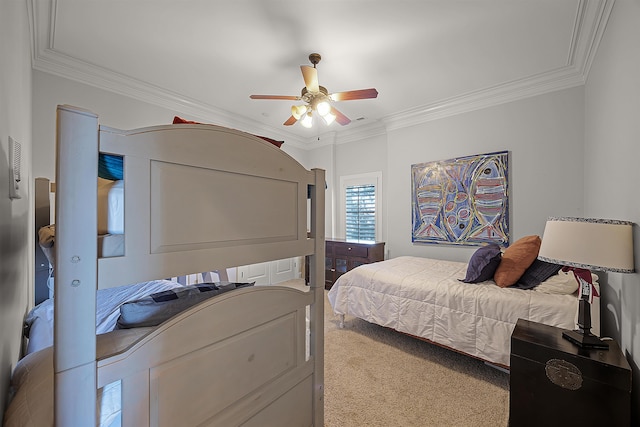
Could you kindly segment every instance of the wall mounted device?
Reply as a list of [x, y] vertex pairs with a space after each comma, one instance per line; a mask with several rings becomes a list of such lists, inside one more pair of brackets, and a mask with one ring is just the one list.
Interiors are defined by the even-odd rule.
[[21, 195], [19, 193], [21, 177], [21, 144], [9, 136], [9, 195], [10, 199], [20, 199]]

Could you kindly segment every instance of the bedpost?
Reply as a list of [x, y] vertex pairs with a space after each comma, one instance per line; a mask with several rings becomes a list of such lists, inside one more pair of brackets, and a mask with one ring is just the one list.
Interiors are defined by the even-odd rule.
[[310, 340], [311, 352], [314, 356], [314, 370], [313, 411], [314, 415], [313, 426], [320, 427], [324, 425], [324, 310], [325, 238], [324, 214], [325, 208], [325, 171], [320, 169], [313, 169], [315, 176], [315, 183], [311, 192], [311, 237], [315, 239], [314, 253], [310, 258], [310, 286], [314, 294], [314, 302], [310, 307], [311, 333]]
[[56, 426], [85, 426], [96, 425], [96, 310], [97, 268], [97, 192], [98, 160], [98, 119], [95, 114], [68, 106], [58, 106], [57, 113], [56, 209], [56, 245], [54, 325], [54, 417]]

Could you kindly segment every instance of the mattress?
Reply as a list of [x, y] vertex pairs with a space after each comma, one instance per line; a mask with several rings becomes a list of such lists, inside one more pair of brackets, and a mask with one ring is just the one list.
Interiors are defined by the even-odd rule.
[[98, 257], [103, 258], [123, 256], [124, 254], [124, 234], [104, 234], [98, 236]]
[[[177, 282], [168, 280], [155, 280], [138, 284], [104, 289], [98, 289], [96, 297], [96, 333], [101, 334], [111, 331], [115, 328], [120, 311], [120, 305], [125, 302], [140, 299], [150, 294], [184, 286]], [[53, 298], [49, 298], [33, 308], [25, 318], [25, 325], [28, 331], [28, 337], [27, 354], [34, 352], [53, 345], [53, 329], [54, 309]]]
[[[518, 318], [534, 321], [568, 329], [576, 328], [577, 308], [577, 294], [549, 294], [532, 290], [500, 288], [492, 280], [476, 284], [464, 283], [459, 280], [465, 278], [467, 263], [415, 257], [399, 257], [390, 260], [360, 266], [342, 275], [335, 283], [327, 295], [335, 314], [354, 316], [379, 325], [417, 336], [496, 364], [508, 366], [510, 357], [510, 337]], [[599, 323], [598, 316], [594, 323]]]

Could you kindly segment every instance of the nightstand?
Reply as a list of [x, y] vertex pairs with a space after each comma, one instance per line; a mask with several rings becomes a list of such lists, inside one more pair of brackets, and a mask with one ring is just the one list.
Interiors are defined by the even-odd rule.
[[609, 350], [583, 349], [562, 337], [563, 329], [535, 322], [519, 319], [511, 337], [510, 378], [510, 410], [509, 423], [511, 427], [530, 426], [568, 426], [572, 425], [587, 426], [630, 426], [631, 385], [632, 370], [616, 341], [609, 341]]

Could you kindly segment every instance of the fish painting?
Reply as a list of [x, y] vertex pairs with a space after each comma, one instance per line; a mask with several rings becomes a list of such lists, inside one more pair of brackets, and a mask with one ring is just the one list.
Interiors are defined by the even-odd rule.
[[414, 214], [413, 235], [422, 238], [447, 241], [446, 233], [441, 229], [443, 196], [444, 192], [440, 171], [438, 170], [431, 170], [419, 177], [419, 186], [415, 188], [414, 201]]
[[479, 224], [468, 236], [468, 240], [488, 241], [506, 243], [509, 239], [499, 220], [506, 215], [507, 178], [505, 168], [498, 158], [489, 157], [477, 166], [472, 176], [470, 196], [475, 216]]
[[488, 243], [496, 243], [503, 247], [508, 246], [509, 239], [508, 202], [508, 151], [470, 156], [441, 161], [412, 165], [413, 215], [412, 241], [420, 243], [438, 243], [468, 245], [480, 245]]
[[470, 202], [468, 192], [462, 179], [466, 173], [468, 164], [461, 162], [448, 169], [447, 174], [448, 179], [445, 187], [446, 189], [444, 211], [445, 226], [450, 236], [454, 241], [458, 241], [465, 236], [472, 224], [470, 212]]

